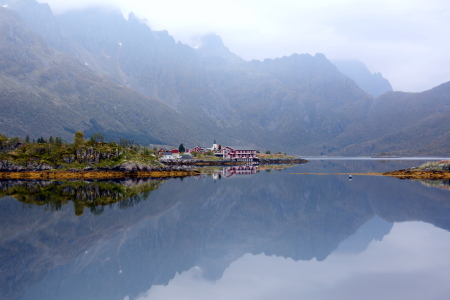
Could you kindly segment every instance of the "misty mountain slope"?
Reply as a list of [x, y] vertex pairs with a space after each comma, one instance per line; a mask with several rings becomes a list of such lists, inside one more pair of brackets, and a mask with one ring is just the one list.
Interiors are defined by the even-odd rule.
[[[308, 138], [314, 142], [323, 138], [329, 139], [339, 133], [343, 129], [329, 130], [334, 124], [339, 123], [341, 127], [345, 127], [350, 117], [343, 107], [364, 98], [367, 103], [370, 99], [353, 82], [343, 75], [323, 56], [297, 55], [287, 58], [262, 63], [246, 62], [229, 51], [218, 36], [212, 34], [203, 38], [200, 46], [197, 50], [176, 42], [165, 32], [154, 32], [131, 14], [127, 21], [116, 11], [96, 8], [70, 12], [57, 17], [62, 27], [68, 35], [86, 48], [99, 61], [108, 60], [122, 72], [123, 77], [119, 78], [117, 72], [109, 71], [111, 76], [119, 80], [123, 79], [128, 84], [137, 90], [157, 97], [178, 110], [184, 115], [184, 122], [193, 126], [208, 139], [217, 138], [223, 143], [247, 143], [284, 150], [299, 145], [292, 133], [294, 128], [298, 132], [309, 132]], [[324, 120], [336, 106], [341, 110], [333, 120]], [[292, 125], [298, 119], [306, 120], [304, 126], [300, 123]], [[80, 19], [86, 20], [81, 26], [76, 25]], [[201, 120], [201, 124], [194, 125], [192, 120]]]
[[50, 7], [47, 3], [39, 3], [33, 0], [0, 0], [0, 5], [9, 9], [16, 11], [20, 15], [22, 19], [30, 29], [44, 38], [51, 47], [61, 51], [68, 51], [71, 47], [67, 47], [69, 42], [61, 33], [58, 23]]
[[430, 90], [418, 93], [389, 92], [376, 99], [370, 111], [365, 127], [368, 140], [360, 145], [350, 145], [343, 150], [343, 154], [352, 155], [356, 153], [377, 153], [386, 152], [399, 155], [450, 155], [450, 81]]
[[373, 99], [359, 89], [354, 82], [342, 74], [321, 53], [314, 56], [304, 54], [261, 62], [255, 61], [237, 66], [226, 67], [212, 64], [208, 65], [208, 77], [234, 108], [239, 119], [246, 122], [246, 129], [250, 137], [252, 132], [259, 132], [257, 143], [279, 150], [294, 149], [298, 151], [339, 135], [345, 128], [355, 122], [361, 122]]
[[[254, 146], [258, 149], [287, 152], [304, 155], [376, 155], [388, 148], [402, 153], [446, 153], [445, 133], [448, 128], [446, 101], [429, 102], [431, 98], [424, 94], [387, 93], [376, 99], [362, 90], [354, 80], [345, 75], [323, 55], [295, 54], [288, 57], [247, 62], [232, 53], [223, 43], [219, 36], [212, 34], [204, 36], [199, 47], [193, 48], [178, 42], [165, 31], [154, 31], [131, 13], [126, 20], [119, 10], [97, 7], [67, 12], [58, 16], [51, 22], [47, 21], [49, 8], [31, 0], [14, 0], [22, 18], [31, 18], [26, 23], [30, 26], [41, 24], [53, 25], [53, 29], [42, 35], [53, 48], [60, 57], [62, 52], [74, 63], [62, 73], [67, 74], [74, 65], [72, 73], [89, 72], [89, 84], [120, 87], [120, 93], [110, 90], [107, 98], [93, 89], [85, 89], [83, 99], [96, 99], [72, 110], [73, 114], [65, 116], [65, 133], [77, 130], [108, 132], [115, 137], [129, 130], [136, 142], [145, 136], [177, 145], [182, 142], [188, 145], [209, 143], [215, 139], [222, 145], [238, 144]], [[65, 99], [80, 98], [79, 90], [62, 83], [72, 81], [51, 76], [37, 86], [51, 99]], [[30, 129], [30, 134], [35, 135], [41, 125], [31, 124], [24, 114], [5, 116], [1, 130], [12, 136]], [[29, 68], [35, 64], [35, 74], [49, 72], [43, 64], [38, 64], [23, 55], [20, 62], [17, 57], [15, 75], [8, 74], [9, 85], [20, 81], [26, 72], [18, 67]], [[28, 86], [21, 85], [13, 90], [18, 93], [31, 93], [27, 88], [38, 87], [27, 82]], [[122, 110], [92, 112], [100, 107], [120, 107], [119, 103], [124, 103]], [[26, 5], [43, 7], [32, 17], [27, 13]], [[46, 128], [62, 128], [56, 114], [52, 125]], [[20, 131], [11, 124], [28, 124]], [[428, 133], [421, 136], [421, 143], [417, 143], [417, 133]], [[442, 98], [448, 97], [449, 90], [442, 90]], [[404, 95], [412, 97], [411, 103], [405, 102]], [[34, 57], [49, 60], [37, 52]], [[76, 116], [82, 110], [88, 117]], [[150, 107], [145, 107], [145, 101], [151, 101]]]
[[[154, 32], [140, 20], [131, 13], [126, 21], [121, 12], [114, 9], [97, 7], [76, 11], [70, 11], [57, 17], [58, 22], [64, 32], [74, 44], [80, 45], [86, 52], [81, 52], [76, 49], [73, 54], [86, 60], [97, 71], [110, 75], [118, 81], [131, 87], [144, 94], [162, 99], [167, 103], [176, 108], [177, 104], [176, 98], [180, 96], [174, 87], [182, 67], [192, 60], [196, 59], [193, 49], [181, 44], [176, 44], [174, 39], [165, 32]], [[80, 18], [83, 22], [79, 22]]]
[[[109, 75], [115, 80], [124, 84], [143, 94], [160, 99], [173, 108], [181, 112], [180, 119], [186, 126], [194, 128], [202, 139], [184, 139], [179, 142], [193, 144], [220, 139], [222, 143], [235, 144], [237, 139], [228, 132], [220, 130], [225, 125], [223, 121], [232, 117], [231, 109], [208, 82], [208, 78], [203, 65], [200, 61], [200, 54], [188, 46], [178, 43], [165, 31], [155, 32], [131, 14], [126, 21], [120, 12], [113, 10], [107, 10], [100, 8], [94, 8], [85, 10], [69, 12], [57, 17], [65, 33], [77, 44], [82, 46], [94, 61], [89, 65], [100, 73]], [[79, 25], [80, 18], [84, 20], [83, 25]]]
[[332, 62], [339, 70], [341, 72], [349, 77], [354, 80], [359, 87], [374, 97], [377, 97], [389, 91], [393, 90], [391, 85], [388, 80], [384, 78], [380, 73], [371, 73], [367, 68], [364, 63], [356, 60], [333, 60]]
[[173, 129], [169, 129], [169, 124], [177, 124], [178, 114], [160, 101], [145, 97], [104, 77], [100, 76], [67, 54], [60, 53], [48, 47], [44, 40], [27, 29], [16, 14], [1, 7], [0, 12], [0, 76], [2, 83], [0, 93], [0, 113], [2, 131], [14, 135], [23, 136], [30, 134], [35, 137], [42, 135], [46, 136], [55, 135], [71, 140], [75, 131], [82, 130], [87, 132], [95, 126], [107, 136], [116, 138], [120, 135], [143, 143], [167, 141], [175, 141], [181, 138], [181, 132], [176, 128], [183, 128], [183, 132], [190, 132], [180, 124]]

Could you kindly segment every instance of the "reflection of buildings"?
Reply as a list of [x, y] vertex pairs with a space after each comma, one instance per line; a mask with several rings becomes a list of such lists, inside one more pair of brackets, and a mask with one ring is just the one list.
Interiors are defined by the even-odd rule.
[[221, 176], [223, 176], [227, 178], [231, 177], [235, 175], [247, 175], [256, 174], [257, 169], [258, 165], [241, 165], [239, 166], [234, 166], [225, 168], [216, 175]]

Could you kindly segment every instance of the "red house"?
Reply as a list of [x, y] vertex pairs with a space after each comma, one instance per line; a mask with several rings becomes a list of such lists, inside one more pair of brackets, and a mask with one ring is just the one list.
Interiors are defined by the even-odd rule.
[[158, 150], [158, 154], [161, 155], [166, 152], [170, 152], [170, 150], [166, 148], [161, 148]]
[[226, 146], [228, 147], [223, 147], [220, 152], [223, 156], [224, 159], [228, 159], [242, 161], [253, 161], [257, 160], [256, 151], [256, 150], [251, 147], [245, 146]]
[[203, 153], [202, 148], [199, 146], [196, 147], [191, 149], [186, 149], [185, 153], [191, 153], [196, 152]]

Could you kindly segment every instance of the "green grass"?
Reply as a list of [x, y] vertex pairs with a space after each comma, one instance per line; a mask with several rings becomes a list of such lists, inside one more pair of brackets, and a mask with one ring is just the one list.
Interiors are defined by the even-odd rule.
[[[151, 150], [141, 146], [123, 147], [113, 143], [103, 143], [88, 141], [76, 147], [72, 145], [62, 144], [62, 145], [47, 143], [40, 144], [36, 143], [25, 144], [12, 151], [0, 154], [0, 160], [6, 160], [12, 163], [26, 167], [28, 165], [36, 166], [44, 163], [56, 168], [64, 170], [69, 169], [81, 169], [89, 166], [95, 168], [104, 168], [116, 166], [126, 162], [131, 162], [136, 164], [151, 165], [160, 165], [158, 160]], [[98, 162], [89, 162], [89, 160], [83, 159], [79, 155], [77, 158], [77, 151], [83, 153], [93, 152], [101, 157]], [[75, 159], [71, 162], [69, 158]]]

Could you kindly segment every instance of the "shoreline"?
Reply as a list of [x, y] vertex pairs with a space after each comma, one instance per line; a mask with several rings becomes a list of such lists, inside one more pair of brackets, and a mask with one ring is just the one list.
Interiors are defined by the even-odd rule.
[[[90, 169], [68, 170], [16, 170], [0, 171], [0, 179], [4, 180], [11, 179], [23, 179], [36, 180], [40, 179], [44, 180], [51, 179], [109, 179], [132, 178], [170, 178], [194, 176], [202, 174], [201, 170], [194, 168], [194, 166], [204, 167], [211, 166], [236, 166], [249, 164], [249, 162], [233, 161], [225, 160], [227, 161], [200, 161], [178, 162], [165, 162], [166, 167], [158, 167], [154, 168], [142, 166], [138, 168], [133, 167], [120, 169], [116, 168], [97, 170]], [[277, 164], [281, 165], [286, 164], [297, 164], [306, 163], [308, 160], [300, 159], [267, 159], [260, 165]]]
[[396, 171], [386, 172], [382, 174], [383, 176], [394, 177], [402, 179], [450, 179], [450, 171], [436, 171], [404, 170], [398, 170]]
[[[0, 180], [17, 179], [29, 180], [68, 179], [110, 179], [133, 178], [174, 178], [194, 176], [202, 174], [201, 170], [193, 169], [189, 170], [166, 170], [144, 171], [116, 171], [112, 170], [92, 171], [22, 171], [0, 172]], [[401, 179], [450, 179], [450, 172], [434, 171], [419, 171], [400, 170], [382, 173], [350, 173], [354, 175], [381, 176], [393, 177]], [[317, 175], [329, 175], [331, 174], [319, 173], [290, 173], [293, 174], [301, 174], [308, 175], [312, 174]], [[346, 173], [334, 173], [331, 175], [349, 175]]]
[[[187, 162], [174, 161], [165, 163], [166, 167], [158, 167], [153, 169], [149, 167], [135, 168], [116, 168], [96, 170], [95, 169], [63, 170], [18, 170], [0, 171], [0, 180], [17, 179], [40, 180], [55, 179], [110, 179], [133, 178], [171, 178], [195, 176], [202, 174], [201, 167], [215, 166], [220, 167], [247, 165], [249, 162], [223, 160], [219, 161], [196, 160]], [[391, 171], [383, 173], [367, 173], [357, 174], [353, 173], [353, 175], [365, 175], [395, 177], [401, 179], [435, 179], [439, 180], [446, 179], [450, 179], [450, 171], [434, 170], [423, 170], [411, 168], [402, 170]], [[302, 164], [308, 162], [308, 160], [302, 159], [264, 159], [254, 166], [297, 164]], [[300, 173], [303, 174], [312, 174], [310, 173]], [[343, 175], [339, 172], [337, 175]], [[200, 168], [195, 168], [196, 165]]]
[[299, 158], [263, 158], [258, 161], [247, 161], [225, 160], [201, 160], [179, 161], [167, 161], [163, 162], [164, 165], [169, 166], [228, 166], [249, 165], [247, 164], [254, 165], [259, 165], [282, 164], [301, 164], [309, 162], [308, 160]]
[[44, 180], [51, 179], [109, 179], [132, 178], [156, 178], [179, 177], [185, 177], [198, 175], [202, 173], [197, 170], [166, 170], [144, 171], [125, 171], [103, 170], [101, 171], [31, 171], [9, 172], [0, 172], [0, 179], [26, 179], [33, 180], [40, 179]]

